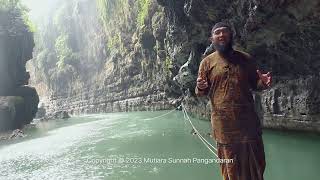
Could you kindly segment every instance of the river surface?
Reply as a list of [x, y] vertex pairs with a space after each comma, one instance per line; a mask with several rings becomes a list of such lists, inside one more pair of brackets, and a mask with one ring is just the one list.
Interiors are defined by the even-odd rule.
[[[165, 116], [154, 119], [150, 118], [159, 116], [170, 111], [158, 111], [154, 112], [138, 112], [85, 115], [71, 118], [67, 120], [58, 120], [39, 123], [36, 127], [26, 130], [27, 137], [13, 141], [6, 141], [0, 142], [0, 179], [85, 179], [132, 180], [174, 180], [178, 179], [189, 180], [221, 180], [219, 165], [214, 161], [215, 157], [196, 136], [191, 134], [191, 126], [185, 119], [181, 111], [175, 111]], [[267, 165], [265, 173], [265, 180], [294, 180], [319, 179], [319, 168], [320, 136], [313, 134], [264, 130], [263, 138], [265, 147]], [[210, 130], [210, 123], [191, 118], [193, 123], [197, 128], [210, 143], [215, 144], [207, 134]]]

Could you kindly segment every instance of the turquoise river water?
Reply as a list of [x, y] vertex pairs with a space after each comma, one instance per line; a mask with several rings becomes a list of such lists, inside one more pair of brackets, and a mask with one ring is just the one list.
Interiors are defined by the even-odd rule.
[[[26, 130], [27, 137], [13, 141], [2, 141], [0, 145], [0, 179], [85, 179], [132, 180], [174, 180], [178, 179], [189, 180], [221, 180], [219, 165], [214, 161], [215, 157], [202, 143], [197, 137], [191, 134], [191, 125], [184, 119], [181, 111], [175, 111], [158, 119], [148, 119], [169, 112], [167, 111], [157, 111], [155, 112], [142, 112], [116, 113], [85, 115], [71, 118], [67, 120], [58, 120], [38, 123], [35, 127]], [[320, 136], [313, 134], [264, 130], [263, 138], [265, 147], [267, 165], [265, 173], [265, 180], [296, 180], [319, 179], [319, 168]], [[202, 121], [192, 118], [193, 123], [209, 142], [214, 143], [207, 134], [210, 130], [210, 122]]]

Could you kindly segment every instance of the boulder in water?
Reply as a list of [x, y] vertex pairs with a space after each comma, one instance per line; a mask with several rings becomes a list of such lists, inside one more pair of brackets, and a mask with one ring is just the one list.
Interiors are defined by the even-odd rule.
[[46, 109], [43, 107], [39, 107], [35, 117], [36, 119], [40, 119], [44, 117], [45, 117], [46, 113]]
[[24, 137], [26, 136], [21, 129], [17, 129], [13, 131], [9, 138], [10, 139], [14, 139]]
[[55, 112], [53, 116], [53, 118], [58, 119], [65, 119], [70, 118], [70, 116], [67, 111], [57, 111], [59, 112]]

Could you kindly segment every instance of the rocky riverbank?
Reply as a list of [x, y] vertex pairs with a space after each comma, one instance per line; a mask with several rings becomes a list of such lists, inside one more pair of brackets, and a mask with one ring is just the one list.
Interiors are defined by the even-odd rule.
[[0, 142], [3, 141], [7, 140], [11, 140], [15, 139], [22, 138], [26, 137], [28, 135], [25, 135], [23, 131], [19, 129], [17, 129], [15, 130], [6, 132], [0, 133]]

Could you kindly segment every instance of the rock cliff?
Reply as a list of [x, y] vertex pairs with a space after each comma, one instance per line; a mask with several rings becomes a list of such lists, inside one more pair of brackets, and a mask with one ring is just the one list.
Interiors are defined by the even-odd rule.
[[22, 11], [15, 2], [7, 1], [1, 1], [0, 10], [0, 131], [10, 130], [20, 128], [24, 125], [31, 122], [37, 111], [37, 107], [39, 99], [35, 88], [28, 86], [28, 81], [30, 77], [29, 73], [26, 70], [26, 62], [32, 58], [33, 47], [34, 47], [33, 35], [23, 18]]
[[320, 109], [319, 83], [320, 51], [319, 13], [320, 7], [319, 2], [310, 0], [303, 1], [295, 0], [276, 1], [276, 0], [223, 1], [209, 0], [122, 0], [118, 1], [108, 0], [97, 0], [93, 3], [88, 0], [75, 0], [66, 2], [61, 2], [57, 8], [53, 8], [48, 21], [36, 38], [39, 42], [36, 48], [32, 74], [33, 82], [40, 94], [49, 114], [58, 111], [67, 111], [72, 114], [83, 113], [172, 109], [184, 96], [187, 102], [188, 110], [196, 115], [209, 119], [210, 108], [206, 98], [197, 98], [194, 94], [195, 81], [199, 64], [205, 51], [210, 44], [208, 40], [212, 25], [219, 21], [227, 21], [231, 26], [234, 33], [235, 48], [246, 51], [255, 57], [262, 71], [272, 71], [274, 78], [274, 83], [271, 89], [255, 94], [257, 110], [265, 127], [316, 131], [320, 131], [319, 117]]
[[[31, 64], [32, 74], [32, 83], [36, 86], [48, 115], [58, 111], [66, 111], [71, 114], [126, 111], [149, 110], [160, 110], [174, 107], [179, 91], [178, 86], [173, 90], [167, 80], [172, 78], [171, 70], [171, 59], [167, 56], [165, 44], [166, 22], [163, 8], [154, 1], [134, 1], [128, 0], [120, 1], [98, 0], [94, 3], [88, 0], [75, 0], [59, 3], [50, 14], [42, 31], [36, 34], [36, 40], [35, 57]], [[169, 97], [170, 92], [174, 97]]]
[[256, 58], [261, 70], [272, 72], [274, 79], [273, 87], [263, 92], [255, 94], [256, 108], [265, 127], [301, 130], [320, 131], [320, 114], [319, 74], [320, 40], [319, 21], [320, 3], [312, 0], [307, 1], [289, 0], [280, 1], [270, 0], [231, 1], [187, 0], [178, 0], [174, 1], [166, 0], [158, 0], [159, 4], [165, 7], [165, 11], [169, 19], [168, 25], [170, 41], [168, 41], [169, 53], [175, 63], [187, 62], [180, 70], [181, 73], [176, 76], [180, 85], [187, 86], [190, 92], [188, 96], [189, 110], [208, 119], [209, 106], [204, 99], [194, 97], [193, 92], [194, 83], [191, 87], [185, 84], [189, 82], [194, 82], [194, 72], [205, 49], [210, 30], [213, 24], [220, 21], [228, 22], [232, 27], [234, 34], [235, 48], [246, 51]]

